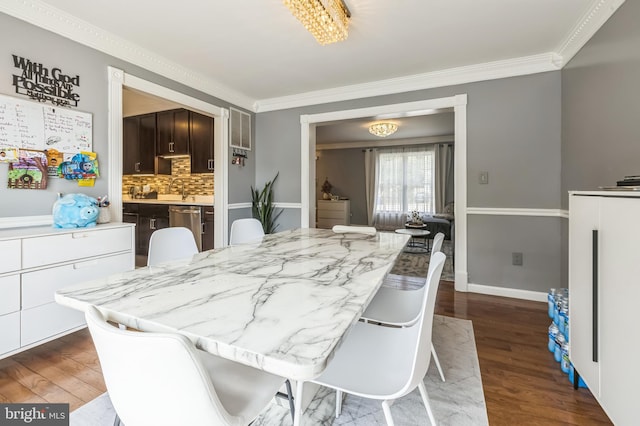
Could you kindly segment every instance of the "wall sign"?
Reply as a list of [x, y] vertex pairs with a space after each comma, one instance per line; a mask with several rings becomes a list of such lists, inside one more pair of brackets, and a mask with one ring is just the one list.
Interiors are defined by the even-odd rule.
[[13, 75], [12, 83], [15, 88], [16, 93], [27, 96], [31, 99], [41, 102], [48, 102], [56, 106], [70, 106], [77, 107], [80, 98], [79, 94], [72, 91], [80, 85], [80, 79], [79, 75], [72, 76], [66, 74], [59, 68], [47, 68], [42, 63], [38, 63], [26, 58], [20, 57], [12, 54], [14, 67], [19, 69], [19, 73]]

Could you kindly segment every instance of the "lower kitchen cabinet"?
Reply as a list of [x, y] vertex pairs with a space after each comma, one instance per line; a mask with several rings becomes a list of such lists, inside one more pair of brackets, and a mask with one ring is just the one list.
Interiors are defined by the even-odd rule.
[[161, 204], [138, 204], [138, 219], [136, 251], [136, 254], [145, 256], [148, 254], [149, 244], [151, 234], [157, 230], [169, 227], [169, 206]]
[[202, 207], [202, 219], [203, 223], [202, 240], [202, 251], [210, 250], [214, 248], [214, 206], [208, 206], [206, 207]]
[[85, 326], [84, 313], [56, 304], [54, 297], [56, 290], [69, 285], [133, 269], [134, 261], [135, 227], [125, 223], [109, 223], [92, 228], [70, 229], [56, 229], [49, 227], [29, 227], [0, 230], [0, 259], [13, 259], [0, 270], [0, 359], [4, 357], [79, 329]]

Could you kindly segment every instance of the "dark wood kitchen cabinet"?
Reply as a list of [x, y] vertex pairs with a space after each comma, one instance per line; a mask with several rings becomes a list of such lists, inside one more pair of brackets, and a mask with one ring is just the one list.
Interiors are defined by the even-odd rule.
[[123, 174], [155, 174], [155, 169], [156, 128], [156, 114], [146, 114], [132, 117], [127, 117], [123, 119]]
[[156, 113], [157, 123], [157, 137], [156, 141], [157, 155], [189, 155], [189, 111], [184, 109], [177, 109]]
[[168, 205], [154, 204], [138, 204], [138, 226], [137, 235], [136, 254], [141, 255], [148, 255], [149, 241], [152, 233], [159, 229], [161, 229], [169, 227], [169, 216]]
[[214, 248], [214, 206], [208, 206], [206, 207], [202, 207], [202, 251], [210, 250]]
[[190, 112], [190, 121], [189, 125], [190, 141], [191, 167], [191, 173], [210, 173], [214, 171], [214, 119], [210, 117], [194, 112]]

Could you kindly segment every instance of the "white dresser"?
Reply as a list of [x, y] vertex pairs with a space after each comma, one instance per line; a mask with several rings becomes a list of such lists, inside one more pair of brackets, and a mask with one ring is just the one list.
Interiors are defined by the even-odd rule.
[[55, 290], [68, 285], [123, 271], [135, 269], [135, 225], [126, 223], [101, 224], [94, 228], [70, 229], [55, 229], [49, 226], [0, 229], [0, 359], [77, 330], [85, 326], [84, 316], [81, 312], [61, 306], [54, 301]]
[[629, 192], [570, 192], [569, 200], [569, 327], [570, 359], [592, 393], [615, 425], [637, 425], [638, 386], [640, 382], [640, 334], [637, 329], [638, 318], [637, 307], [640, 300], [640, 251], [637, 246], [640, 239], [640, 194]]
[[317, 228], [331, 228], [335, 225], [350, 225], [350, 200], [318, 200], [317, 211]]

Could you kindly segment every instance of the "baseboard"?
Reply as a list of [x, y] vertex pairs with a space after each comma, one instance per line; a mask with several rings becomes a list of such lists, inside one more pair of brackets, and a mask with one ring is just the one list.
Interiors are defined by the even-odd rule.
[[475, 284], [469, 283], [466, 289], [470, 292], [497, 296], [514, 298], [534, 301], [543, 302], [547, 302], [547, 293], [527, 290], [509, 288]]

